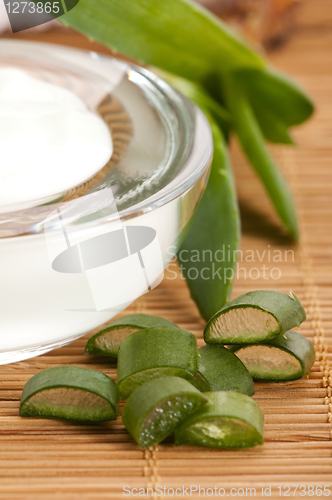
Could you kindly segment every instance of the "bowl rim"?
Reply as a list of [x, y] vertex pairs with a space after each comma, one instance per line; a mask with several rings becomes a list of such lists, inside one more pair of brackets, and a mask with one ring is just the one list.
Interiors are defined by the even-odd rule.
[[[164, 80], [151, 71], [136, 64], [127, 62], [120, 58], [116, 58], [95, 52], [76, 48], [49, 43], [17, 40], [4, 39], [0, 40], [0, 47], [8, 44], [17, 46], [26, 45], [38, 47], [48, 50], [58, 51], [60, 54], [65, 52], [82, 55], [105, 62], [110, 61], [121, 66], [127, 76], [132, 72], [141, 75], [159, 89], [163, 91], [170, 99], [174, 98], [185, 106], [191, 106], [193, 110], [194, 126], [194, 136], [191, 151], [182, 165], [180, 170], [168, 184], [147, 198], [124, 209], [120, 209], [117, 213], [98, 218], [92, 225], [97, 225], [112, 222], [112, 220], [125, 220], [132, 219], [157, 209], [179, 197], [191, 189], [200, 179], [204, 178], [204, 185], [207, 181], [208, 172], [211, 165], [213, 153], [213, 141], [211, 128], [207, 119], [201, 110]], [[6, 234], [2, 235], [0, 219], [0, 241], [13, 238], [33, 236], [40, 234], [45, 217], [33, 223], [37, 228], [10, 235]], [[22, 210], [1, 213], [6, 219], [11, 218], [19, 223], [22, 213], [29, 215], [30, 208]], [[82, 229], [88, 229], [92, 222], [82, 224]], [[50, 209], [58, 207], [61, 203], [47, 205]], [[20, 216], [14, 216], [19, 212]], [[70, 201], [61, 204], [70, 203]]]

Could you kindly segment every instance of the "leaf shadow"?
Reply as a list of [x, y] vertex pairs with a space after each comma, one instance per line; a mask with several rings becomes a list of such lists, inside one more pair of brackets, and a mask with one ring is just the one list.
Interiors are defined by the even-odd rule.
[[243, 200], [239, 200], [239, 208], [240, 210], [242, 234], [246, 234], [258, 238], [267, 240], [271, 243], [280, 246], [292, 246], [295, 244], [293, 239], [289, 236], [284, 228], [277, 222], [273, 220], [266, 214], [261, 212], [252, 206], [247, 202]]

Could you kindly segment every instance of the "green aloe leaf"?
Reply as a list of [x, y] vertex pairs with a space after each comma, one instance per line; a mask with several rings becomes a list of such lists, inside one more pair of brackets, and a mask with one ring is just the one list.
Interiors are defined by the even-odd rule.
[[240, 239], [240, 222], [234, 182], [224, 139], [220, 127], [227, 135], [229, 131], [230, 119], [225, 110], [203, 89], [199, 85], [167, 73], [161, 74], [177, 89], [194, 101], [196, 105], [200, 107], [209, 120], [212, 130], [214, 141], [214, 155], [209, 180], [201, 201], [189, 225], [189, 229], [178, 253], [178, 259], [181, 270], [187, 281], [193, 299], [196, 303], [203, 318], [207, 320], [214, 314], [229, 300], [235, 273], [236, 255]]
[[258, 101], [253, 109], [258, 124], [265, 139], [273, 143], [289, 144], [289, 145], [293, 144], [293, 141], [288, 130], [288, 126], [287, 126], [278, 118], [276, 118], [272, 111], [269, 109], [263, 101]]
[[245, 87], [252, 106], [257, 118], [263, 115], [266, 109], [274, 116], [276, 120], [288, 127], [300, 124], [309, 118], [314, 111], [314, 107], [312, 101], [298, 85], [285, 75], [278, 71], [270, 68], [264, 68], [259, 70], [245, 69], [237, 71], [236, 73], [239, 80], [245, 81]]
[[222, 131], [225, 137], [227, 138], [231, 130], [232, 125], [231, 120], [232, 122], [231, 116], [227, 110], [218, 102], [213, 98], [205, 88], [196, 82], [193, 82], [189, 80], [161, 70], [157, 68], [151, 68], [154, 73], [156, 73], [188, 98], [190, 99], [215, 121]]
[[240, 222], [234, 182], [225, 144], [221, 131], [210, 116], [210, 122], [214, 139], [214, 153], [211, 171], [207, 186], [197, 210], [194, 215], [187, 234], [177, 255], [182, 272], [186, 279], [193, 299], [196, 303], [203, 318], [207, 320], [213, 315], [229, 300], [234, 279], [236, 263], [236, 251], [239, 245], [240, 235]]
[[267, 149], [265, 145], [263, 134], [258, 124], [248, 98], [244, 91], [242, 83], [238, 76], [234, 74], [229, 74], [224, 79], [224, 88], [227, 104], [232, 117], [237, 136], [245, 153], [256, 172], [262, 181], [273, 204], [282, 221], [294, 239], [298, 239], [298, 230], [296, 212], [294, 203], [290, 189], [287, 182], [281, 173]]
[[226, 70], [245, 67], [264, 67], [264, 61], [215, 17], [195, 3], [188, 0], [169, 0], [165, 1], [155, 0], [81, 0], [75, 8], [61, 17], [62, 22], [76, 29], [114, 49], [144, 63], [153, 65], [187, 78], [198, 81], [221, 69]]

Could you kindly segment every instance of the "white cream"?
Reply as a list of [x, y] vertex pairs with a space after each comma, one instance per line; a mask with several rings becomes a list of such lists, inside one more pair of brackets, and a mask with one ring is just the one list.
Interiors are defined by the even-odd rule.
[[111, 157], [113, 148], [111, 135], [108, 128], [101, 118], [89, 110], [81, 99], [68, 90], [32, 77], [22, 71], [12, 68], [0, 68], [0, 149], [1, 153], [0, 170], [0, 208], [17, 204], [31, 205], [33, 201], [44, 200], [78, 185], [91, 177], [103, 167]]

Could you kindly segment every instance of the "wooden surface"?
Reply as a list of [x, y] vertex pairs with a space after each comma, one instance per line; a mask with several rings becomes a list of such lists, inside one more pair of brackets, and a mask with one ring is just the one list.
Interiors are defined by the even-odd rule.
[[[122, 426], [120, 417], [116, 422], [92, 426], [77, 425], [51, 420], [22, 419], [18, 416], [19, 400], [24, 383], [40, 369], [63, 364], [89, 366], [115, 377], [115, 366], [109, 364], [109, 359], [83, 355], [87, 336], [61, 349], [35, 359], [0, 367], [0, 499], [39, 500], [58, 498], [90, 500], [123, 498], [123, 486], [148, 488], [158, 484], [169, 488], [196, 485], [207, 488], [225, 488], [225, 497], [240, 498], [251, 496], [248, 488], [256, 488], [256, 498], [263, 498], [261, 489], [271, 487], [271, 498], [280, 498], [278, 485], [326, 485], [332, 483], [332, 377], [331, 364], [332, 330], [332, 211], [331, 196], [332, 174], [331, 166], [332, 156], [331, 130], [332, 126], [332, 43], [331, 16], [328, 11], [329, 2], [321, 2], [327, 13], [318, 18], [315, 8], [319, 2], [311, 2], [301, 29], [285, 49], [271, 56], [274, 64], [292, 74], [310, 91], [318, 107], [314, 119], [296, 131], [297, 148], [273, 147], [274, 153], [291, 183], [299, 208], [301, 231], [301, 243], [296, 249], [286, 238], [261, 187], [235, 146], [232, 153], [241, 208], [243, 229], [241, 269], [234, 290], [234, 296], [253, 289], [272, 288], [286, 292], [291, 288], [305, 305], [308, 318], [300, 331], [315, 343], [317, 359], [308, 379], [281, 384], [256, 384], [256, 399], [266, 414], [265, 445], [253, 449], [235, 452], [185, 447], [176, 448], [168, 443], [143, 452], [133, 441]], [[136, 302], [126, 313], [144, 312], [163, 316], [196, 333], [200, 346], [204, 326], [181, 278], [173, 279], [176, 265], [172, 264], [162, 285]], [[288, 494], [294, 498], [319, 498], [299, 488], [295, 494], [292, 486]], [[61, 39], [69, 43], [81, 45], [70, 33], [64, 32]], [[203, 498], [203, 491], [192, 493], [191, 498]], [[237, 494], [229, 488], [244, 488]], [[281, 489], [282, 496], [288, 491]]]

